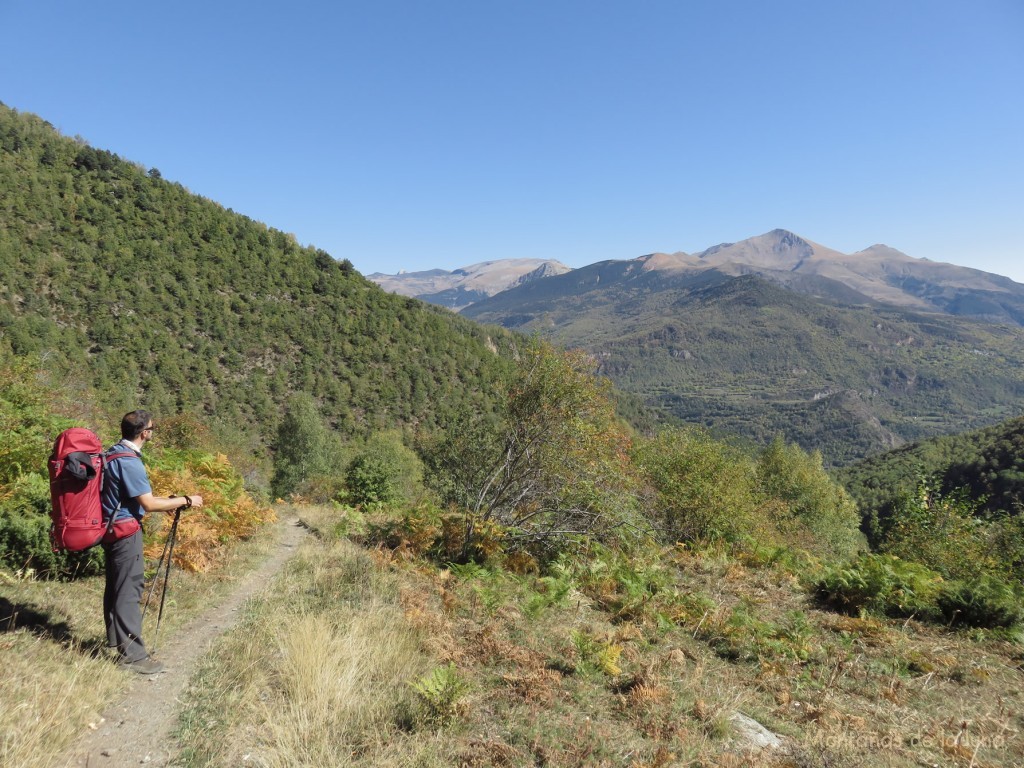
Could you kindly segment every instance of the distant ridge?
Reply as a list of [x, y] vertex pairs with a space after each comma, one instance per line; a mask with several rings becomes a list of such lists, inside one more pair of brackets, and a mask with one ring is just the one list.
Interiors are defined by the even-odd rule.
[[844, 254], [783, 229], [777, 230], [739, 242], [716, 245], [696, 255], [683, 253], [646, 255], [638, 258], [649, 270], [684, 273], [713, 269], [735, 276], [754, 273], [791, 289], [828, 299], [839, 299], [835, 286], [840, 283], [848, 290], [841, 300], [850, 301], [860, 295], [864, 304], [873, 301], [916, 310], [940, 312], [1024, 325], [1024, 286], [1008, 278], [974, 269], [912, 257], [886, 245], [877, 244], [853, 254]]
[[377, 272], [366, 277], [388, 292], [413, 297], [458, 311], [476, 302], [505, 290], [534, 280], [566, 273], [571, 269], [558, 261], [537, 259], [508, 259], [482, 262], [450, 271], [439, 269], [414, 272], [401, 272], [393, 276]]
[[[843, 304], [868, 305], [879, 303], [918, 311], [935, 312], [1024, 325], [1024, 286], [1006, 277], [970, 268], [913, 257], [889, 246], [877, 243], [853, 254], [845, 254], [782, 228], [735, 243], [719, 243], [699, 253], [653, 253], [630, 259], [599, 262], [684, 278], [710, 270], [732, 277], [753, 273], [787, 289]], [[559, 261], [538, 259], [509, 259], [485, 261], [452, 271], [438, 269], [389, 275], [377, 272], [367, 277], [389, 292], [414, 297], [458, 311], [497, 294], [545, 278], [558, 276], [573, 271]], [[607, 269], [593, 264], [574, 271]]]

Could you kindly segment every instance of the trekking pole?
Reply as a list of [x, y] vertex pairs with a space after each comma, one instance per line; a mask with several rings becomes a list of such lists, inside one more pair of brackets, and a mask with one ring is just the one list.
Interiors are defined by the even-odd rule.
[[[156, 570], [156, 575], [159, 576], [161, 568], [165, 568], [156, 629], [154, 635], [154, 641], [151, 654], [156, 652], [157, 645], [165, 600], [169, 582], [169, 575], [173, 558], [173, 551], [176, 541], [178, 524], [183, 506], [174, 510], [174, 519]], [[143, 610], [142, 617], [143, 621], [158, 578], [154, 578], [152, 583]], [[166, 566], [164, 565], [166, 555]]]

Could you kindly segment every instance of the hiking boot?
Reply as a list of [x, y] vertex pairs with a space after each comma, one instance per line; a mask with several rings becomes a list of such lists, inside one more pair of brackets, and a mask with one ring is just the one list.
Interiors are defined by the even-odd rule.
[[124, 667], [138, 674], [148, 675], [160, 673], [164, 670], [164, 665], [160, 662], [153, 659], [148, 656], [134, 661], [121, 660], [118, 665]]

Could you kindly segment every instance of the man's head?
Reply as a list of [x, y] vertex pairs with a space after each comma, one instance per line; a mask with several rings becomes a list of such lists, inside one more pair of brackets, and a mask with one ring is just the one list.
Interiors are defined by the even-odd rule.
[[144, 410], [136, 410], [124, 415], [121, 424], [121, 435], [123, 439], [127, 439], [133, 441], [137, 441], [147, 430], [152, 431], [152, 414]]

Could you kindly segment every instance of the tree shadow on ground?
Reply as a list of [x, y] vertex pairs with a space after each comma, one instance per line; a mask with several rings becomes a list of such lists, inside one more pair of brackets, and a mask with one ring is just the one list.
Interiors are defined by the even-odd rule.
[[31, 604], [13, 602], [0, 595], [0, 633], [12, 632], [16, 630], [25, 630], [38, 637], [50, 640], [68, 649], [85, 653], [91, 656], [97, 656], [103, 653], [105, 645], [96, 638], [84, 639], [76, 635], [67, 621], [56, 619], [51, 614]]

